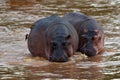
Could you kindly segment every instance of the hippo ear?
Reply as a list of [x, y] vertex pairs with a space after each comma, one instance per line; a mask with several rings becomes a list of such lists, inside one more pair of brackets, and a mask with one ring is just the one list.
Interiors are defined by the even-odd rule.
[[71, 37], [71, 35], [68, 35], [66, 38], [66, 40], [70, 39]]
[[98, 37], [100, 37], [100, 31], [99, 30], [95, 30], [95, 32], [96, 32]]
[[99, 34], [99, 30], [95, 30], [95, 31], [97, 34], [98, 35]]

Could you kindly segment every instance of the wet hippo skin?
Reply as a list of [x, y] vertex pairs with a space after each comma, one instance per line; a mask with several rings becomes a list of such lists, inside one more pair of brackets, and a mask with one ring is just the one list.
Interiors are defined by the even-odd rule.
[[64, 14], [63, 19], [64, 19], [72, 24], [76, 30], [78, 34], [79, 38], [79, 43], [77, 51], [87, 55], [89, 57], [95, 56], [96, 54], [100, 54], [102, 51], [104, 47], [104, 34], [103, 30], [96, 20], [90, 17], [85, 15], [86, 14], [80, 13], [69, 13], [65, 15]]
[[68, 61], [68, 58], [73, 55], [76, 50], [77, 50], [78, 44], [78, 36], [76, 31], [72, 25], [68, 22], [61, 18], [55, 15], [52, 15], [52, 16], [38, 20], [39, 21], [35, 22], [31, 30], [29, 35], [28, 36], [28, 48], [32, 55], [34, 56], [38, 56], [43, 57], [49, 60], [49, 61], [58, 62], [64, 62]]

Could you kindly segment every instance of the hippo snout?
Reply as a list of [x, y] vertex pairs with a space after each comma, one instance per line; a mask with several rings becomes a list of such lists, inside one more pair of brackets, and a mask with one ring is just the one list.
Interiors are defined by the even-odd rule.
[[68, 56], [64, 54], [65, 55], [59, 56], [57, 56], [53, 54], [49, 59], [49, 61], [54, 62], [67, 62], [68, 60]]
[[97, 53], [98, 52], [94, 49], [82, 49], [80, 50], [82, 53], [86, 53], [84, 54], [88, 56], [88, 57], [92, 57], [96, 55]]

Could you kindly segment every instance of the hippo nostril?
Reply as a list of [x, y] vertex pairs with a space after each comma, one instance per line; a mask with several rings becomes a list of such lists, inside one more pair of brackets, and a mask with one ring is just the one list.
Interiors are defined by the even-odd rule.
[[54, 62], [67, 62], [68, 60], [68, 56], [64, 55], [62, 57], [58, 57], [52, 56], [49, 58], [49, 61]]
[[53, 62], [53, 58], [51, 56], [49, 59], [50, 62]]
[[83, 55], [85, 52], [85, 50], [83, 49], [79, 49], [79, 50]]
[[57, 62], [57, 58], [55, 56], [51, 56], [49, 59], [50, 62]]
[[61, 58], [56, 61], [58, 62], [67, 62], [68, 60], [68, 58]]
[[92, 49], [93, 50], [88, 50], [88, 48], [85, 52], [85, 53], [88, 57], [92, 57], [96, 55], [96, 50]]
[[68, 60], [68, 56], [63, 55], [65, 56], [61, 57], [60, 62], [67, 62]]

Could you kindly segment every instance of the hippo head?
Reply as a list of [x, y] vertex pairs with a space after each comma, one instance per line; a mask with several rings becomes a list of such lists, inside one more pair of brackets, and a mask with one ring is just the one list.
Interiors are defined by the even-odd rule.
[[84, 53], [89, 57], [96, 56], [94, 55], [98, 54], [99, 51], [102, 46], [103, 48], [103, 43], [101, 34], [99, 30], [94, 30], [96, 31], [87, 31], [83, 34], [81, 36], [81, 44], [80, 42], [81, 45], [80, 52]]
[[68, 57], [70, 57], [73, 53], [72, 45], [70, 41], [71, 36], [69, 35], [65, 36], [67, 37], [63, 36], [57, 36], [53, 37], [51, 43], [50, 44], [51, 48], [51, 52], [50, 56], [49, 61], [56, 62], [64, 62], [68, 61]]

